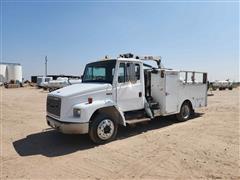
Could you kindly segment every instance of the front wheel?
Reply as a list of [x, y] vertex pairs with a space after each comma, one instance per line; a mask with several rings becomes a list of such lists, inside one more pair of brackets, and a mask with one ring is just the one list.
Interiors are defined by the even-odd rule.
[[191, 106], [190, 103], [185, 102], [181, 107], [179, 114], [177, 114], [177, 117], [178, 121], [182, 122], [188, 120], [191, 116], [194, 111], [193, 111]]
[[92, 141], [97, 144], [103, 144], [111, 141], [115, 139], [117, 132], [118, 127], [118, 123], [111, 117], [107, 115], [103, 114], [97, 114], [99, 115], [95, 116], [90, 124], [89, 135]]

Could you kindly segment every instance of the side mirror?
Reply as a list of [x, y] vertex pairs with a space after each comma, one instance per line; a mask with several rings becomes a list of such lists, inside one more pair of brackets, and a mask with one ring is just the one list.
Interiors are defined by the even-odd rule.
[[207, 73], [204, 73], [203, 76], [203, 83], [206, 84], [207, 82]]
[[164, 74], [165, 74], [164, 70], [161, 70], [161, 78], [164, 78]]

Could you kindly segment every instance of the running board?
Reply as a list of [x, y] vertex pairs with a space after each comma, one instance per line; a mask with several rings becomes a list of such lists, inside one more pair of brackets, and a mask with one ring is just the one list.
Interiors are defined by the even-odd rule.
[[143, 122], [149, 121], [152, 119], [148, 118], [141, 118], [143, 119], [138, 119], [126, 120], [126, 123], [129, 124], [133, 124]]

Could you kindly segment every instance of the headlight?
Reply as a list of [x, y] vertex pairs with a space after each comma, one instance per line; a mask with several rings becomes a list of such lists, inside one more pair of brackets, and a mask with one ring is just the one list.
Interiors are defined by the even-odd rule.
[[81, 113], [81, 110], [79, 109], [73, 109], [73, 116], [76, 117], [80, 117]]

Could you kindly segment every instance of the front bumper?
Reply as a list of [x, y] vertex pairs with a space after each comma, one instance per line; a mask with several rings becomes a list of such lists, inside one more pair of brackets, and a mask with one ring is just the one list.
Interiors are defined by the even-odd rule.
[[49, 116], [46, 116], [47, 124], [58, 131], [63, 133], [66, 134], [84, 134], [88, 133], [89, 125], [89, 123], [73, 123], [65, 122], [61, 122]]

